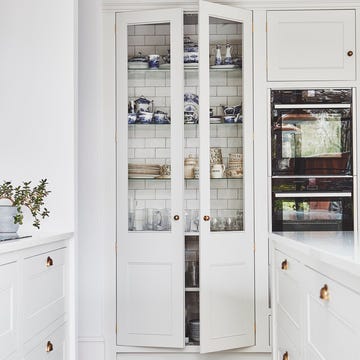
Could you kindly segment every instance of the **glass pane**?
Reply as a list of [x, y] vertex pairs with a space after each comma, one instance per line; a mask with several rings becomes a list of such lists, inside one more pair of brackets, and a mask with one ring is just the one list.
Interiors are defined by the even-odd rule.
[[211, 222], [210, 227], [211, 231], [243, 231], [243, 211], [244, 207], [243, 194], [243, 155], [242, 78], [241, 66], [242, 52], [242, 23], [210, 17], [210, 37], [209, 41], [210, 63], [210, 121], [210, 190]]
[[199, 157], [199, 128], [198, 124], [199, 118], [199, 98], [198, 100], [199, 88], [198, 59], [198, 14], [184, 14], [184, 72], [185, 76], [184, 87], [184, 137], [184, 162], [185, 192], [184, 196], [185, 222], [185, 233], [197, 233], [199, 229], [199, 165], [198, 161]]
[[128, 26], [128, 107], [128, 205], [129, 231], [171, 231], [171, 226], [170, 216], [171, 212], [171, 138], [170, 77], [170, 23], [133, 25]]

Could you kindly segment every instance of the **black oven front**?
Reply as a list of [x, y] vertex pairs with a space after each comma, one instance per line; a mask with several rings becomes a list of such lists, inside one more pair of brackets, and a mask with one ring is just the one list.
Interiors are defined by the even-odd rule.
[[354, 227], [353, 220], [353, 181], [352, 177], [325, 177], [311, 178], [305, 177], [301, 178], [298, 177], [294, 178], [272, 178], [272, 231], [352, 231]]

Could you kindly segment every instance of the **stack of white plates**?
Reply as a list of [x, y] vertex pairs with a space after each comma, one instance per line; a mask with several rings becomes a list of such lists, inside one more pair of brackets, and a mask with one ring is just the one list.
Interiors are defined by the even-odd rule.
[[160, 165], [156, 164], [132, 164], [130, 163], [128, 167], [128, 177], [131, 178], [154, 178], [160, 175]]
[[231, 153], [230, 155], [229, 153], [229, 158], [227, 172], [227, 176], [230, 177], [242, 177], [243, 173], [243, 155], [239, 153]]

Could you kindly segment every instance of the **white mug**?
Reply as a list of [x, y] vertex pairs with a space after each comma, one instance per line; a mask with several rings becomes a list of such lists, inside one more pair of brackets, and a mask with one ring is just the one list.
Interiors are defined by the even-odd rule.
[[210, 177], [213, 178], [222, 178], [224, 175], [225, 169], [225, 165], [223, 164], [213, 164], [212, 166], [211, 164]]

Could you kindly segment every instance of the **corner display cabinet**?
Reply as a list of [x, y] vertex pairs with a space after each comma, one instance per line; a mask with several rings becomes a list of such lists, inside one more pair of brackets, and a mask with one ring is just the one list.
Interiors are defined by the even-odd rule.
[[[187, 13], [179, 9], [152, 10], [116, 13], [117, 175], [117, 346], [176, 348], [195, 346], [202, 353], [247, 347], [255, 344], [253, 185], [253, 148], [251, 11], [200, 1], [199, 11]], [[143, 59], [155, 59], [155, 64], [149, 64]]]

